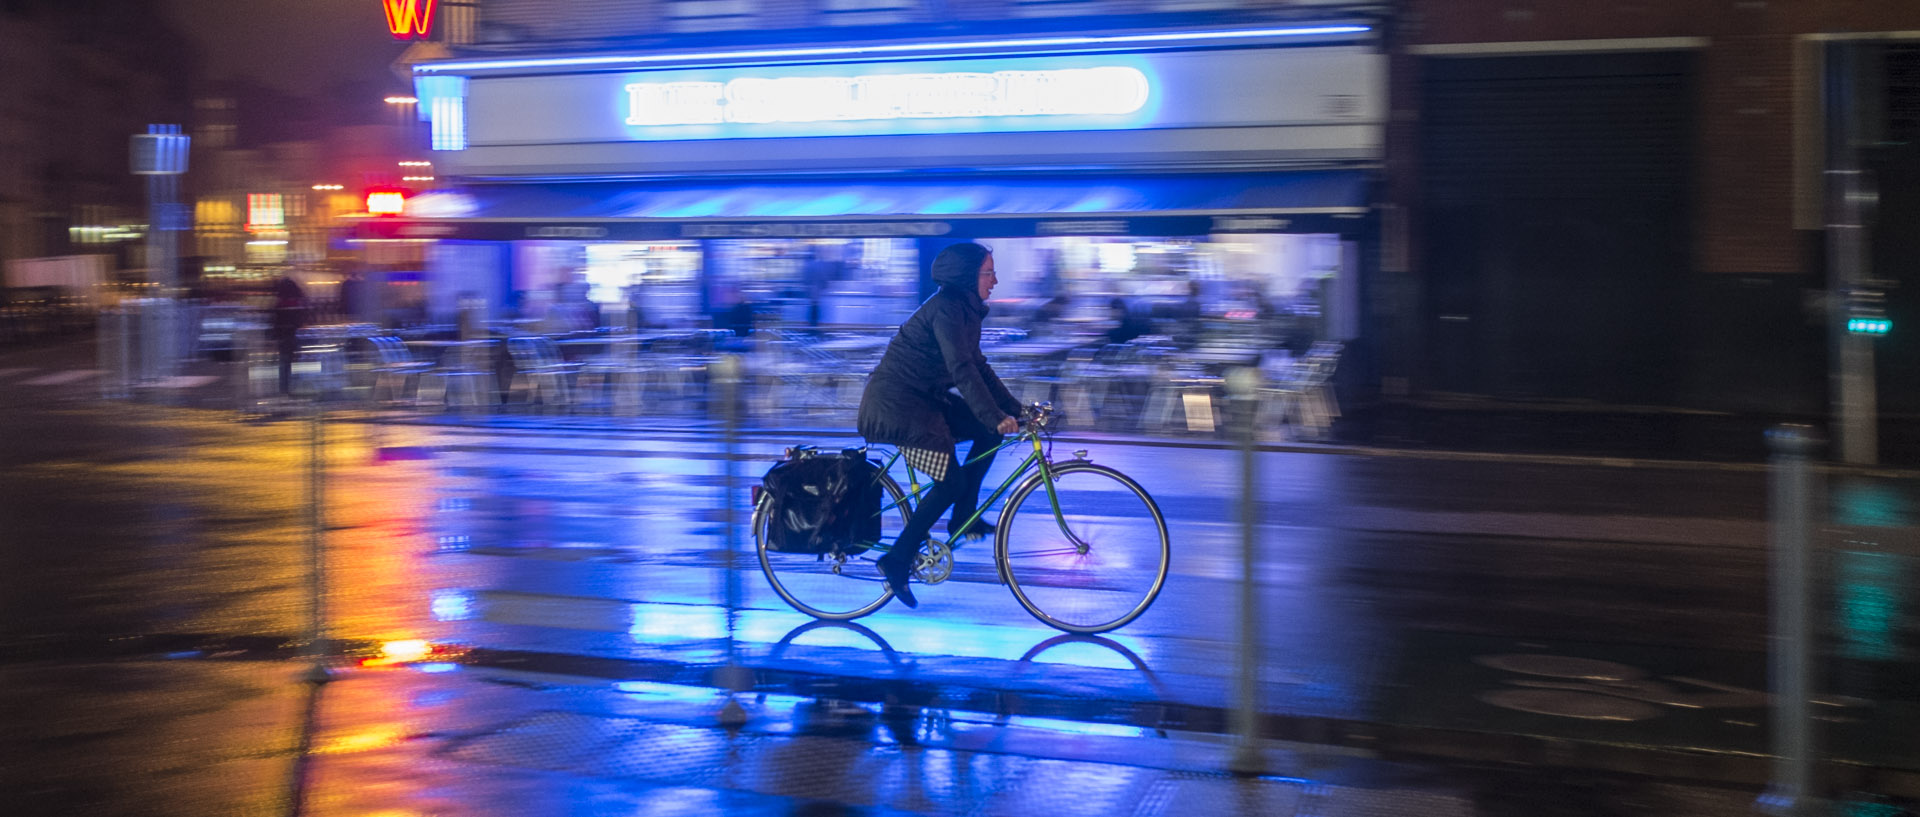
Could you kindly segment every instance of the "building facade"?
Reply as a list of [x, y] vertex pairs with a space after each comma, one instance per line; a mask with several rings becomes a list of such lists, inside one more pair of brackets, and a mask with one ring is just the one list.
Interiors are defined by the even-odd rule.
[[[97, 5], [27, 2], [0, 5], [0, 110], [0, 261], [72, 254], [127, 254], [145, 232], [145, 189], [141, 179], [130, 174], [127, 139], [151, 123], [179, 122], [185, 112], [191, 64], [183, 40], [147, 4], [105, 15]], [[119, 263], [139, 265], [136, 252]]]
[[793, 2], [770, 0], [563, 3], [498, 0], [478, 4], [445, 56], [412, 64], [421, 113], [431, 124], [434, 164], [447, 189], [412, 197], [403, 216], [362, 224], [364, 242], [427, 242], [431, 310], [439, 315], [476, 296], [497, 313], [535, 313], [562, 287], [583, 283], [600, 304], [631, 304], [656, 321], [700, 319], [748, 301], [787, 320], [854, 325], [893, 325], [927, 293], [930, 258], [953, 241], [984, 240], [996, 249], [1008, 314], [1058, 298], [1104, 314], [1110, 299], [1177, 299], [1197, 288], [1212, 302], [1243, 302], [1249, 315], [1266, 299], [1312, 300], [1325, 338], [1366, 345], [1366, 270], [1375, 257], [1372, 199], [1384, 147], [1385, 60], [1374, 6], [1301, 2]]
[[[1380, 313], [1393, 330], [1383, 381], [1388, 392], [1415, 400], [1458, 396], [1811, 416], [1837, 413], [1848, 349], [1868, 342], [1882, 412], [1920, 413], [1920, 394], [1910, 377], [1920, 346], [1902, 334], [1915, 310], [1914, 153], [1919, 9], [1908, 3], [1682, 2], [1585, 4], [1467, 0], [1405, 0], [1395, 8], [1392, 36], [1392, 105]], [[1866, 260], [1850, 263], [1828, 227], [1849, 217], [1836, 203], [1836, 172], [1863, 168], [1880, 204], [1861, 213]], [[1846, 317], [1881, 291], [1895, 329], [1878, 340], [1846, 339]]]

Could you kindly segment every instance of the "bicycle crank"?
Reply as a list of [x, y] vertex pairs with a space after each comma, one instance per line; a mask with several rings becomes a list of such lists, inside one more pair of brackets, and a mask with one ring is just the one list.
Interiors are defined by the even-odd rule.
[[941, 583], [948, 579], [953, 572], [954, 562], [951, 548], [945, 543], [929, 539], [916, 554], [913, 575], [922, 582], [929, 585]]

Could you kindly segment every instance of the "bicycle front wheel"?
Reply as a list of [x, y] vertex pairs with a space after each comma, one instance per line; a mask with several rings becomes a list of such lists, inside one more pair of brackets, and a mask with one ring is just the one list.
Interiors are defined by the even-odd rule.
[[996, 556], [1009, 587], [1020, 604], [1043, 623], [1071, 633], [1101, 633], [1123, 626], [1144, 613], [1163, 588], [1168, 571], [1170, 547], [1166, 524], [1158, 506], [1141, 486], [1114, 469], [1084, 461], [1052, 465], [1053, 493], [1059, 504], [1057, 516], [1041, 474], [1034, 474], [1014, 490], [1003, 513], [996, 543]]
[[[884, 606], [892, 598], [892, 592], [874, 564], [880, 553], [873, 550], [842, 558], [835, 555], [785, 552], [769, 549], [767, 533], [772, 502], [764, 497], [752, 516], [752, 528], [759, 560], [772, 589], [793, 608], [816, 618], [831, 620], [849, 620], [868, 615]], [[884, 492], [880, 543], [895, 542], [911, 511], [902, 490], [892, 478], [883, 473], [878, 476]]]

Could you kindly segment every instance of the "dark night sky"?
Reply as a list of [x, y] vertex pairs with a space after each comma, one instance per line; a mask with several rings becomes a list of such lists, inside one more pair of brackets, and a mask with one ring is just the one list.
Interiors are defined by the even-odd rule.
[[247, 80], [303, 96], [315, 95], [346, 81], [376, 82], [386, 92], [411, 91], [389, 68], [406, 46], [388, 35], [380, 0], [160, 0], [165, 12], [198, 47], [205, 78]]

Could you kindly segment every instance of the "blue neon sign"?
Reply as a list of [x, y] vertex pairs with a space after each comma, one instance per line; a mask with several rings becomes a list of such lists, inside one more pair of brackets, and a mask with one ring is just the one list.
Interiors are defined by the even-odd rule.
[[1322, 25], [1293, 27], [1169, 32], [1121, 35], [1021, 38], [1017, 39], [771, 49], [749, 49], [719, 52], [607, 55], [455, 61], [417, 64], [413, 69], [416, 74], [587, 68], [607, 68], [624, 65], [667, 64], [756, 59], [833, 58], [849, 59], [886, 55], [930, 54], [987, 49], [1087, 48], [1092, 47], [1180, 45], [1247, 39], [1317, 37], [1366, 34], [1373, 30], [1367, 25]]
[[1138, 57], [1107, 55], [1098, 57], [1053, 57], [949, 60], [890, 64], [763, 67], [636, 72], [622, 76], [617, 112], [630, 139], [650, 141], [887, 134], [1094, 130], [1138, 128], [1151, 124], [1158, 101], [1149, 64]]

